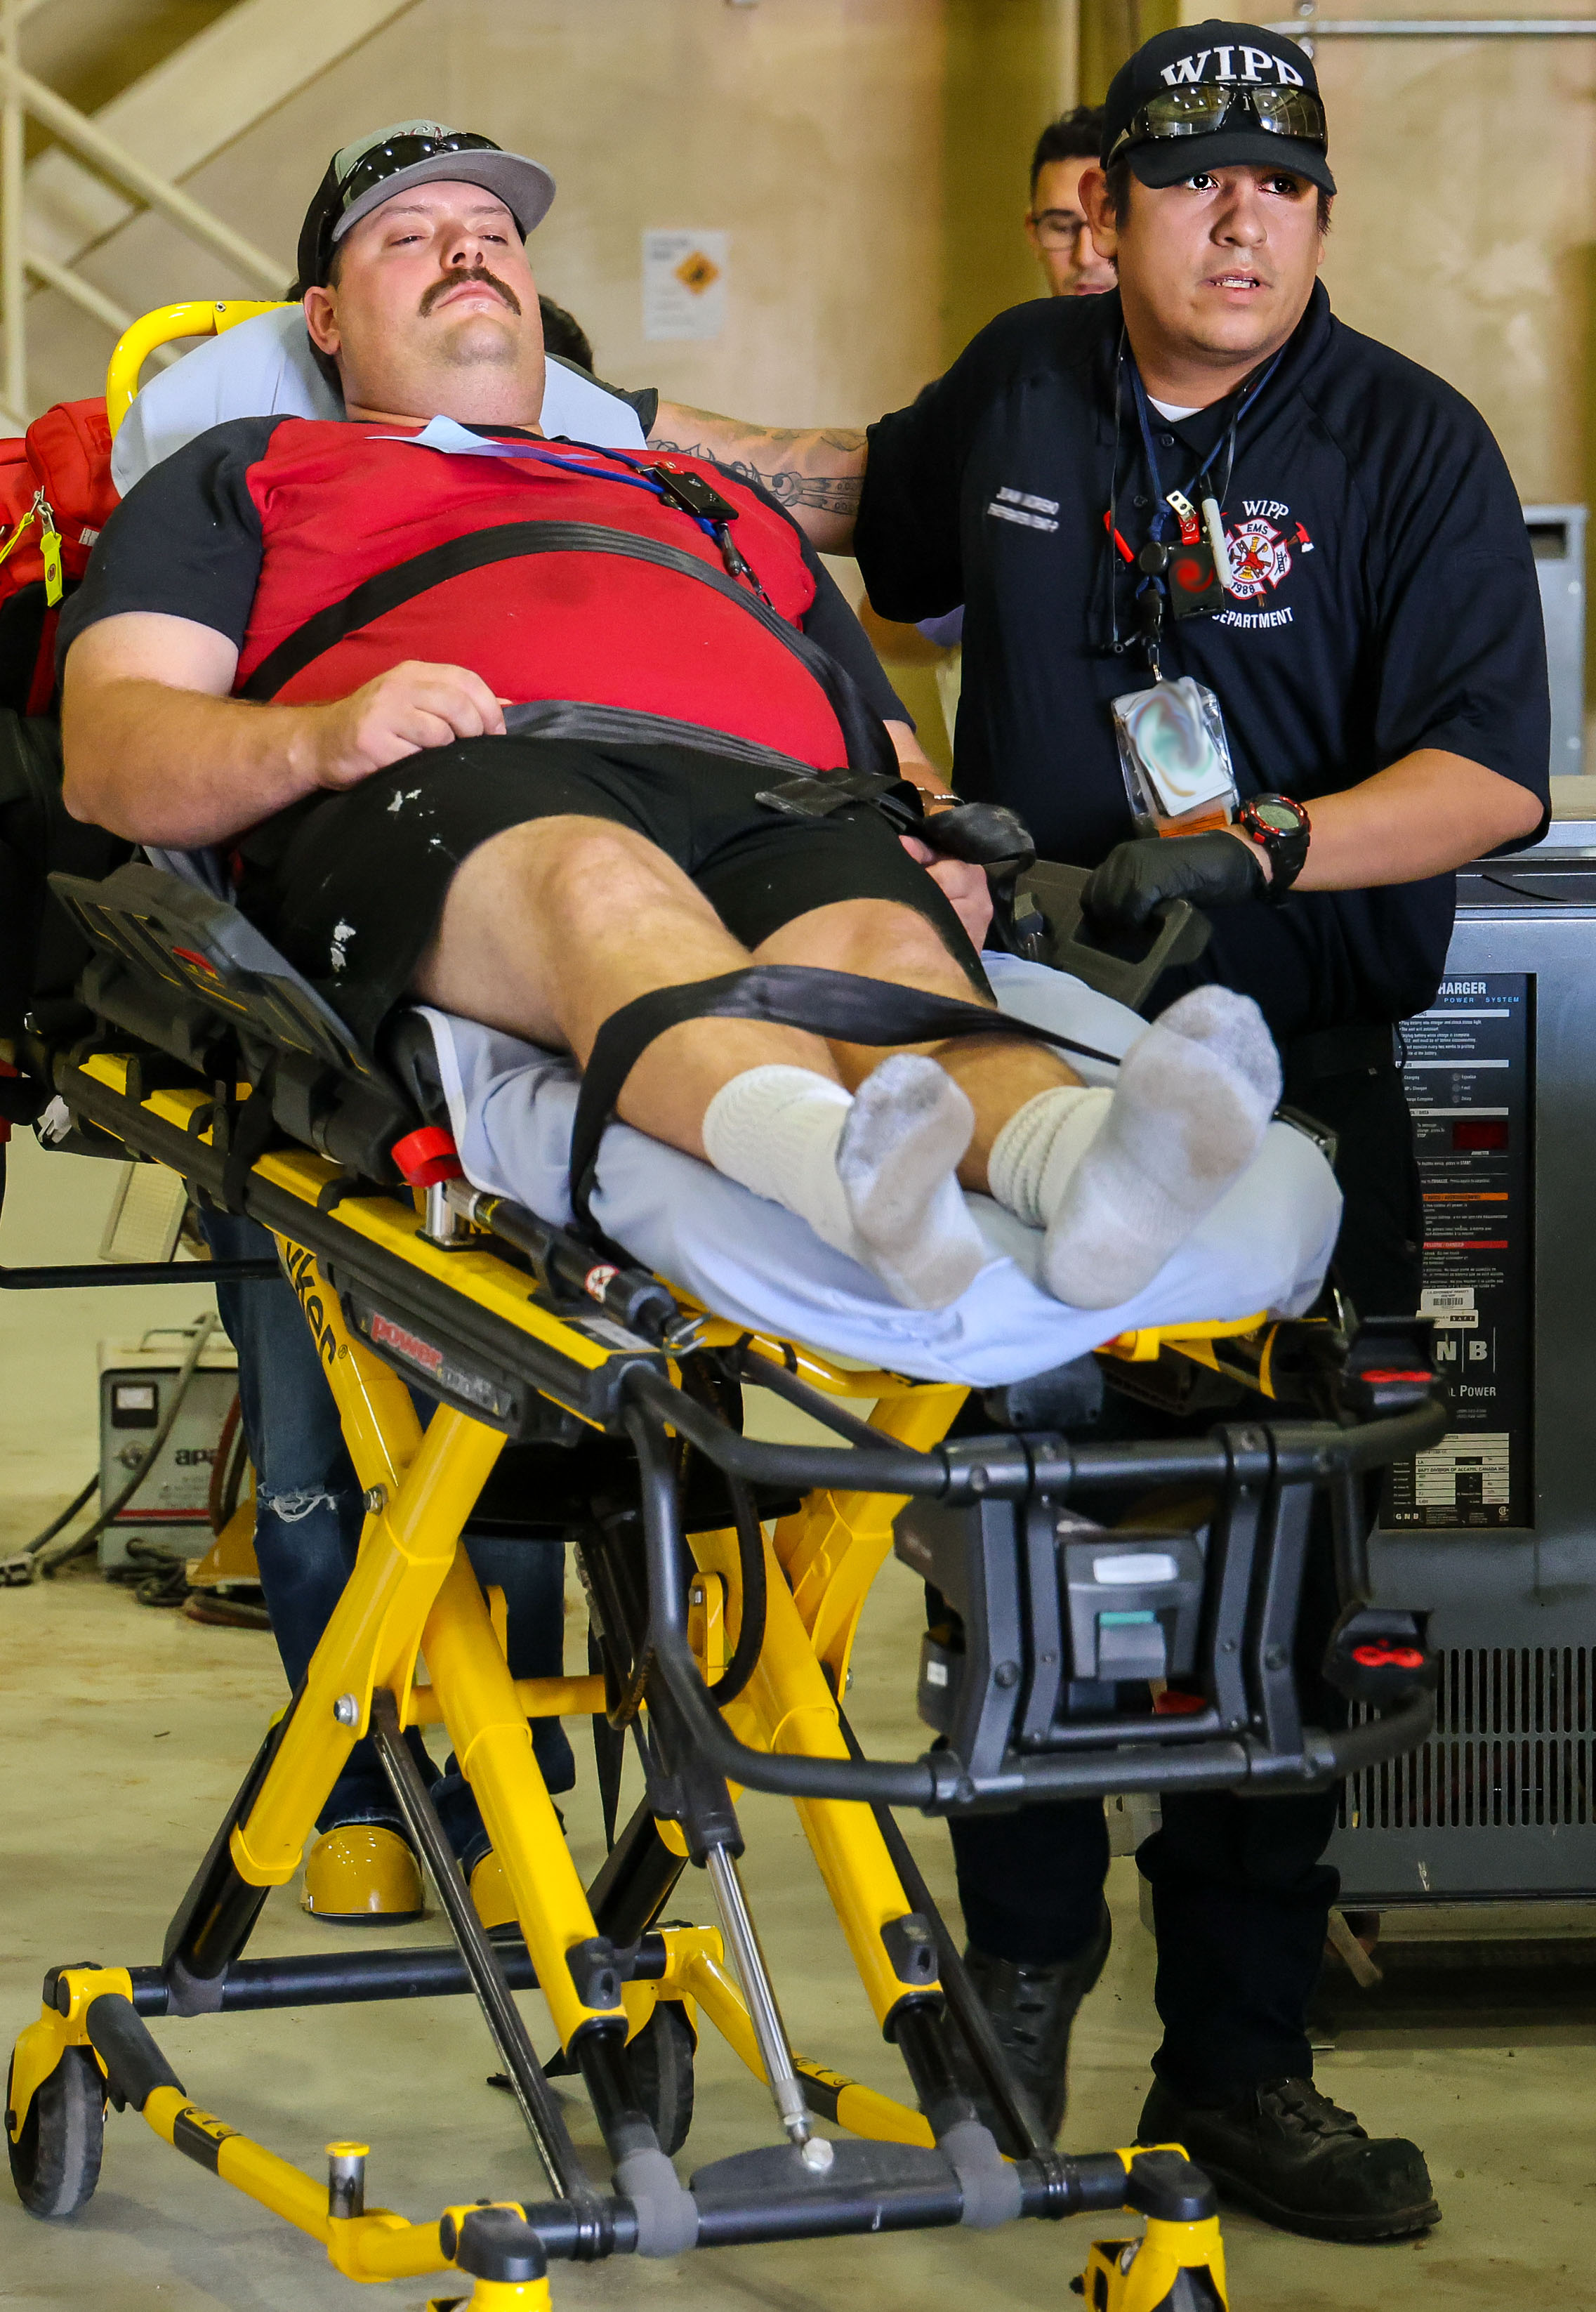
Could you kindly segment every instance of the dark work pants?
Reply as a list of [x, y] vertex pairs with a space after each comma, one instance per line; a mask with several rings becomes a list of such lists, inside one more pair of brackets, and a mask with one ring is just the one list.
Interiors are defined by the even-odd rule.
[[[1181, 2097], [1200, 2102], [1271, 2078], [1313, 2076], [1304, 2014], [1318, 1975], [1338, 1874], [1321, 1861], [1336, 1820], [1339, 1789], [1303, 1795], [1252, 1799], [1224, 1791], [1165, 1794], [1160, 1829], [1140, 1847], [1137, 1861], [1151, 1889], [1157, 1940], [1156, 2001], [1164, 2033], [1153, 2066]], [[950, 1823], [961, 1901], [971, 1941], [982, 1950], [1022, 1964], [1048, 1965], [1082, 1951], [1095, 1930], [1108, 1856], [1102, 1804], [1079, 1800]], [[1288, 1069], [1287, 1098], [1340, 1134], [1336, 1170], [1346, 1203], [1333, 1272], [1362, 1315], [1411, 1312], [1417, 1305], [1422, 1217], [1408, 1117], [1396, 1067], [1364, 1068], [1305, 1082]], [[1321, 1503], [1315, 1514], [1298, 1630], [1298, 1672], [1306, 1715], [1323, 1723], [1340, 1723], [1345, 1705], [1319, 1678], [1318, 1663], [1338, 1607], [1327, 1518]], [[1122, 1425], [1133, 1432], [1147, 1417], [1130, 1412]]]
[[[337, 1411], [296, 1296], [285, 1280], [217, 1285], [222, 1320], [237, 1351], [242, 1423], [257, 1475], [256, 1552], [262, 1589], [289, 1686], [296, 1688], [353, 1568], [364, 1513], [362, 1497], [342, 1437]], [[505, 1590], [509, 1667], [516, 1677], [558, 1676], [563, 1668], [564, 1552], [557, 1546], [474, 1534], [467, 1527], [466, 1546], [479, 1582]], [[318, 1818], [318, 1829], [355, 1823], [402, 1827], [395, 1800], [371, 1741], [356, 1743]], [[413, 1729], [409, 1738], [456, 1854], [469, 1871], [489, 1843], [475, 1799], [451, 1757], [440, 1778]], [[270, 1257], [273, 1239], [252, 1221], [207, 1213], [205, 1231], [218, 1258]], [[574, 1760], [559, 1721], [534, 1721], [534, 1747], [550, 1790], [563, 1792], [575, 1782]], [[418, 1397], [423, 1423], [432, 1407]]]

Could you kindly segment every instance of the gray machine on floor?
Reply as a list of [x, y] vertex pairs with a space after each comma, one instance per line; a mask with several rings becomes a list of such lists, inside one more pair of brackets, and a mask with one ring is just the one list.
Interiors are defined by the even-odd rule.
[[1391, 1476], [1374, 1556], [1379, 1595], [1389, 1601], [1437, 1600], [1430, 1628], [1443, 1664], [1435, 1733], [1417, 1754], [1350, 1781], [1330, 1858], [1343, 1872], [1343, 1905], [1380, 1907], [1429, 1901], [1596, 1899], [1596, 1423], [1592, 1404], [1596, 1281], [1596, 820], [1558, 822], [1535, 851], [1464, 871], [1446, 978], [1435, 1009], [1405, 1029], [1406, 1074], [1426, 1196], [1425, 1305], [1435, 1315], [1441, 1362], [1454, 1388], [1455, 1428], [1440, 1447]]

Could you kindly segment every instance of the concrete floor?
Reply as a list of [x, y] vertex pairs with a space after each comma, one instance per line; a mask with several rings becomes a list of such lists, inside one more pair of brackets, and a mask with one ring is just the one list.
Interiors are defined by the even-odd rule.
[[[39, 1976], [52, 1960], [147, 1962], [283, 1688], [270, 1639], [148, 1611], [88, 1574], [0, 1596], [0, 2017], [6, 2037], [36, 2012]], [[1233, 2300], [1239, 2312], [1514, 2312], [1552, 2304], [1596, 2312], [1596, 2278], [1588, 2277], [1596, 2171], [1589, 2153], [1589, 2032], [1540, 2027], [1507, 2042], [1450, 2032], [1322, 2057], [1321, 2083], [1379, 2131], [1409, 2132], [1426, 2148], [1445, 2217], [1421, 2245], [1330, 2249], [1228, 2217]], [[370, 2200], [419, 2217], [454, 2199], [527, 2196], [541, 2187], [513, 2105], [484, 2083], [495, 2061], [473, 2004], [437, 2001], [410, 2007], [192, 2020], [157, 2027], [189, 2092], [231, 2124], [314, 2171], [329, 2139], [371, 2140]], [[313, 2312], [360, 2300], [310, 2244], [166, 2150], [134, 2117], [109, 2115], [101, 2188], [83, 2213], [65, 2226], [37, 2223], [0, 2187], [0, 2304], [21, 2312]], [[1066, 2301], [1093, 2225], [944, 2235], [728, 2251], [673, 2267], [630, 2263], [556, 2273], [556, 2297], [572, 2308], [689, 2303], [699, 2312], [909, 2312], [935, 2299], [980, 2300], [985, 2312], [1037, 2312]], [[71, 1493], [93, 1463], [93, 1344], [100, 1333], [192, 1315], [206, 1296], [181, 1289], [134, 1294], [0, 1295], [0, 1551], [16, 1547]], [[896, 2058], [877, 2040], [789, 1808], [753, 1797], [743, 1801], [747, 1883], [797, 2045], [895, 2093], [903, 2090]], [[1067, 2148], [1128, 2142], [1150, 2076], [1152, 1943], [1138, 1922], [1133, 1868], [1113, 1865], [1116, 1949], [1077, 2027]], [[6, 1261], [85, 1257], [97, 1243], [111, 1169], [23, 1148], [16, 1154], [0, 1254]], [[915, 1746], [911, 1673], [920, 1603], [916, 1584], [889, 1567], [866, 1618], [850, 1707], [868, 1744], [903, 1755]], [[709, 2032], [698, 2060], [699, 2111], [682, 2168], [774, 2136], [767, 2097]], [[269, 1900], [253, 1946], [261, 1954], [324, 1948], [335, 1931], [303, 1916], [291, 1886]], [[582, 1782], [566, 1808], [580, 1863], [596, 1868], [601, 1844], [585, 1742]], [[938, 1897], [953, 1904], [946, 1840], [936, 1826], [905, 1823]], [[707, 1889], [690, 1873], [672, 1911], [708, 1920]], [[422, 2281], [395, 2288], [386, 2300], [416, 2312], [430, 2291]], [[569, 2106], [579, 2143], [597, 2143], [584, 2100]], [[525, 2002], [535, 2038], [548, 2044], [547, 2016], [536, 1996]], [[444, 1940], [432, 1916], [408, 1938]]]

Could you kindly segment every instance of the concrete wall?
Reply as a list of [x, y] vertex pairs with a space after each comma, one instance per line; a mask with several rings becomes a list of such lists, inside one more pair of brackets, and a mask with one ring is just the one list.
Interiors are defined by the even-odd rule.
[[1041, 294], [1042, 284], [1021, 227], [1028, 196], [1028, 165], [1036, 137], [1048, 120], [1076, 101], [1077, 20], [1074, 0], [947, 0], [946, 66], [943, 109], [946, 194], [942, 267], [941, 346], [944, 363], [951, 361], [981, 326], [1002, 310]]
[[[604, 372], [625, 383], [658, 382], [672, 397], [784, 421], [859, 422], [910, 398], [938, 366], [945, 29], [943, 0], [767, 0], [745, 7], [700, 0], [423, 0], [187, 180], [189, 189], [289, 266], [303, 206], [331, 151], [362, 128], [407, 116], [441, 116], [545, 159], [561, 181], [560, 198], [533, 247], [542, 284], [584, 322]], [[640, 236], [648, 226], [716, 227], [731, 233], [728, 327], [714, 344], [644, 344], [641, 320]], [[133, 309], [245, 286], [158, 218], [142, 217], [114, 236], [84, 268]], [[44, 296], [33, 302], [34, 403], [94, 390], [109, 346], [96, 326]]]
[[1438, 371], [1478, 405], [1496, 434], [1525, 500], [1581, 499], [1586, 493], [1587, 385], [1596, 39], [1330, 39], [1319, 42], [1315, 59], [1331, 123], [1332, 160], [1340, 187], [1324, 276], [1341, 317]]
[[[24, 66], [81, 109], [92, 113], [225, 12], [231, 0], [49, 0], [48, 6], [37, 6], [22, 23], [20, 47]], [[48, 133], [30, 120], [26, 132], [30, 155], [48, 141]]]
[[[1481, 410], [1500, 442], [1525, 502], [1596, 502], [1596, 433], [1591, 381], [1596, 270], [1596, 39], [1329, 39], [1318, 42], [1314, 59], [1330, 118], [1331, 159], [1339, 188], [1323, 276], [1339, 317], [1444, 376]], [[1404, 16], [1420, 13], [1402, 0], [1342, 0], [1325, 14]], [[1285, 14], [1271, 0], [1252, 0], [1234, 13], [1252, 22]], [[1203, 0], [1185, 0], [1189, 22], [1212, 13]], [[1596, 770], [1596, 731], [1587, 731], [1587, 766]], [[1587, 634], [1587, 669], [1596, 658], [1596, 625]]]

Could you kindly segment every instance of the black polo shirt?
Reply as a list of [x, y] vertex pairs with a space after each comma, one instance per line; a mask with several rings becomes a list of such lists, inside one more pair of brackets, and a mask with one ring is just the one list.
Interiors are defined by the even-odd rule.
[[[1284, 791], [1306, 801], [1352, 786], [1417, 748], [1436, 748], [1485, 765], [1548, 801], [1549, 711], [1539, 595], [1523, 515], [1502, 455], [1478, 412], [1434, 374], [1339, 323], [1320, 285], [1271, 378], [1243, 419], [1223, 516], [1243, 587], [1219, 613], [1164, 623], [1163, 671], [1206, 681], [1220, 698], [1241, 793]], [[1108, 701], [1150, 680], [1138, 649], [1112, 650], [1110, 586], [1122, 639], [1136, 635], [1135, 575], [1111, 548], [1103, 520], [1113, 496], [1118, 528], [1133, 549], [1150, 536], [1150, 491], [1127, 363], [1115, 467], [1115, 369], [1121, 328], [1119, 294], [1027, 304], [999, 316], [915, 404], [870, 428], [868, 465], [855, 545], [872, 602], [885, 617], [913, 621], [966, 604], [955, 761], [963, 794], [1007, 802], [1026, 817], [1043, 855], [1090, 865], [1133, 832]], [[1281, 1038], [1350, 1021], [1398, 1020], [1426, 1007], [1443, 973], [1455, 898], [1451, 875], [1370, 891], [1295, 894], [1279, 908], [1254, 903], [1215, 912], [1208, 974], [1256, 997]], [[1177, 426], [1152, 413], [1164, 488], [1187, 488], [1228, 416], [1228, 404]]]

